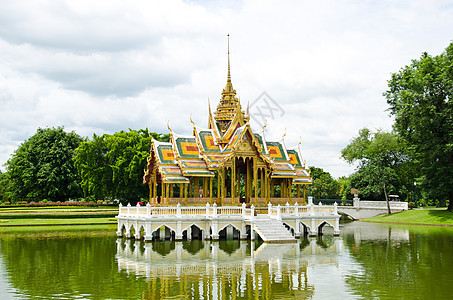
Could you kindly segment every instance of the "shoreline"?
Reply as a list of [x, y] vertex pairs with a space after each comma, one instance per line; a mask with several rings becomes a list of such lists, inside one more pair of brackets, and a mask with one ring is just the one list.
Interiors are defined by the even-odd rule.
[[415, 223], [399, 222], [381, 221], [375, 221], [369, 220], [363, 219], [365, 220], [358, 220], [359, 222], [378, 223], [387, 224], [406, 225], [410, 225], [425, 226], [429, 226], [446, 227], [453, 227], [453, 225], [447, 224], [435, 224], [419, 223]]
[[87, 225], [91, 226], [98, 225], [118, 225], [115, 223], [112, 222], [108, 223], [84, 223], [64, 224], [25, 224], [5, 225], [0, 225], [0, 228], [15, 227], [36, 227], [43, 226], [41, 227], [58, 226], [80, 226]]

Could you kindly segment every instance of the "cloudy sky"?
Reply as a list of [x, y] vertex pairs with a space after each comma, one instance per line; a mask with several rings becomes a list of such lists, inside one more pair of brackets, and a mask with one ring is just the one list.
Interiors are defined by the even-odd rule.
[[[251, 103], [252, 128], [259, 129], [261, 120], [258, 109], [270, 115], [266, 131], [266, 140], [280, 140], [286, 129], [285, 145], [290, 148], [302, 140], [302, 153], [307, 164], [323, 168], [335, 177], [351, 174], [354, 168], [339, 158], [340, 152], [362, 127], [391, 129], [392, 122], [383, 96], [390, 74], [395, 72], [425, 51], [434, 55], [442, 52], [453, 39], [453, 1], [421, 0], [394, 1], [386, 0], [259, 1], [221, 1], [79, 0], [75, 1], [51, 0], [0, 0], [0, 169], [5, 170], [4, 164], [19, 144], [35, 133], [38, 127], [64, 126], [67, 131], [74, 131], [85, 137], [122, 130], [148, 128], [152, 131], [167, 133], [167, 120], [174, 132], [191, 135], [190, 115], [198, 126], [207, 127], [208, 98], [214, 111], [226, 81], [227, 63], [227, 34], [230, 34], [231, 79], [244, 109]], [[266, 100], [274, 108], [273, 115], [264, 109]]]

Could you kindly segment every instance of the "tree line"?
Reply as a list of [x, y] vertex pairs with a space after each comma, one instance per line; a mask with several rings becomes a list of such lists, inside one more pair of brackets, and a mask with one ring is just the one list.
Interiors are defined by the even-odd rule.
[[[309, 168], [314, 181], [308, 192], [317, 199], [352, 199], [351, 189], [360, 191], [361, 199], [384, 200], [391, 194], [398, 194], [401, 200], [427, 205], [434, 204], [452, 209], [453, 185], [453, 42], [440, 55], [432, 56], [426, 53], [391, 75], [387, 91], [383, 93], [389, 106], [388, 111], [395, 121], [392, 132], [362, 128], [339, 155], [349, 163], [358, 166], [353, 174], [336, 179], [323, 169], [313, 166]], [[157, 140], [169, 141], [169, 134], [149, 133], [147, 129], [121, 131], [113, 134], [93, 135], [91, 140], [81, 137], [74, 132], [66, 133], [62, 127], [37, 129], [37, 133], [21, 144], [6, 163], [6, 172], [0, 172], [0, 201], [62, 201], [84, 197], [93, 200], [110, 198], [134, 202], [148, 197], [148, 188], [142, 184], [143, 171], [146, 167], [152, 137]]]
[[151, 143], [151, 137], [160, 141], [169, 141], [169, 134], [149, 133], [147, 129], [122, 131], [113, 134], [93, 135], [91, 140], [85, 139], [74, 132], [65, 132], [63, 127], [39, 129], [36, 133], [18, 147], [6, 164], [6, 173], [0, 173], [0, 201], [15, 203], [19, 202], [58, 201], [64, 201], [83, 198], [88, 200], [111, 199], [119, 199], [125, 202], [148, 198], [148, 188], [142, 184], [143, 171], [146, 167]]

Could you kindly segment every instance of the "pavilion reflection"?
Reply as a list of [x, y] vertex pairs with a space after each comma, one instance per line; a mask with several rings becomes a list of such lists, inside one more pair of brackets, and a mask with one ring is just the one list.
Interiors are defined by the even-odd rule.
[[148, 288], [143, 293], [143, 299], [160, 299], [168, 297], [179, 297], [191, 299], [225, 299], [258, 298], [270, 299], [282, 297], [303, 299], [310, 298], [314, 295], [314, 286], [308, 282], [307, 267], [311, 264], [338, 264], [337, 258], [343, 248], [342, 239], [331, 237], [325, 240], [321, 238], [302, 239], [299, 243], [283, 244], [272, 244], [233, 240], [229, 241], [211, 242], [194, 241], [186, 242], [178, 242], [170, 241], [151, 243], [129, 240], [117, 239], [117, 259], [119, 271], [134, 275], [148, 278]]

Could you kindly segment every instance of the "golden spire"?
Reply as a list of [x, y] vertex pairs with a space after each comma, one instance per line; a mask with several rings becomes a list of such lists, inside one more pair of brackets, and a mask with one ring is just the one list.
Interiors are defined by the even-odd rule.
[[227, 82], [231, 82], [230, 67], [230, 58], [229, 43], [229, 36], [231, 35], [227, 34], [228, 44], [228, 67]]
[[236, 109], [239, 101], [236, 96], [236, 92], [233, 87], [231, 80], [230, 64], [230, 60], [229, 39], [230, 35], [228, 33], [228, 47], [227, 49], [228, 65], [227, 82], [225, 87], [222, 92], [222, 96], [219, 104], [215, 113], [215, 121], [222, 123], [222, 131], [228, 127], [227, 123], [232, 121], [236, 113]]

